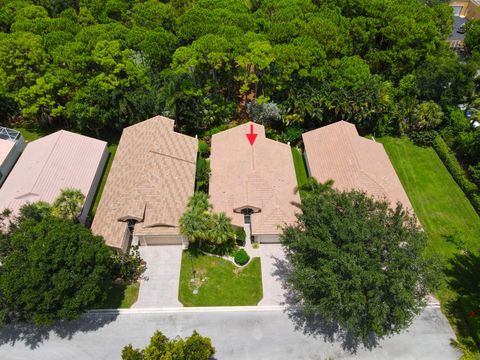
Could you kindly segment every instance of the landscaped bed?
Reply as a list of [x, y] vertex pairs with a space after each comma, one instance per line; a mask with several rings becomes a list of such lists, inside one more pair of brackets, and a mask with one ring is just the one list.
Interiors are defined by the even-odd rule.
[[[218, 257], [203, 255], [202, 254], [190, 257], [189, 251], [183, 251], [182, 258], [179, 292], [179, 301], [185, 306], [240, 306], [257, 305], [263, 296], [260, 258], [253, 258], [245, 267], [240, 268], [236, 266], [229, 261]], [[192, 263], [195, 270], [195, 278], [192, 282]], [[197, 289], [197, 294], [193, 294], [195, 289]]]
[[[436, 295], [442, 303], [442, 308], [461, 336], [468, 336], [468, 327], [471, 334], [478, 342], [480, 338], [480, 312], [479, 306], [474, 297], [480, 263], [479, 258], [464, 256], [468, 253], [475, 253], [479, 250], [480, 218], [464, 194], [432, 148], [423, 148], [416, 146], [408, 139], [386, 137], [378, 140], [384, 144], [385, 148], [406, 191], [418, 217], [428, 236], [427, 255], [438, 257], [446, 268], [445, 280]], [[461, 301], [455, 301], [460, 297]]]

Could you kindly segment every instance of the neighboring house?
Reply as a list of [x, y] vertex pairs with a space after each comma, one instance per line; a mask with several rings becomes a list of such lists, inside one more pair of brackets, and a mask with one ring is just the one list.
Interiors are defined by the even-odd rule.
[[23, 150], [25, 145], [25, 141], [22, 135], [16, 130], [11, 129], [3, 127], [0, 127], [0, 186], [2, 185]]
[[[299, 211], [297, 206], [300, 202], [299, 194], [295, 192], [297, 184], [291, 149], [289, 145], [274, 141], [265, 137], [265, 130], [263, 126], [251, 122], [219, 133], [212, 136], [210, 161], [211, 171], [209, 186], [210, 199], [215, 212], [225, 212], [232, 220], [234, 226], [245, 228], [246, 233], [252, 235], [255, 241], [265, 243], [274, 243], [279, 242], [279, 236], [282, 232], [281, 226], [294, 223], [296, 219], [295, 214]], [[252, 146], [246, 136], [250, 131], [250, 126], [253, 126], [253, 132], [257, 134], [257, 138]]]
[[174, 131], [174, 120], [158, 116], [124, 129], [92, 225], [92, 230], [95, 234], [103, 236], [108, 246], [124, 251], [128, 249], [132, 241], [141, 245], [181, 244], [185, 240], [179, 230], [179, 219], [185, 211], [188, 200], [194, 192], [196, 164], [198, 145], [197, 139]]
[[303, 134], [303, 140], [305, 148], [305, 157], [309, 175], [316, 178], [320, 182], [325, 182], [331, 178], [334, 182], [333, 187], [341, 191], [361, 190], [378, 199], [386, 199], [393, 207], [400, 201], [407, 209], [413, 209], [398, 177], [384, 149], [382, 144], [373, 141], [360, 136], [357, 131], [355, 125], [344, 121], [340, 121], [335, 123]]
[[15, 216], [22, 205], [38, 201], [45, 201], [51, 204], [60, 194], [62, 189], [67, 188], [79, 189], [85, 195], [85, 202], [78, 220], [84, 224], [100, 181], [105, 163], [108, 157], [108, 151], [106, 142], [67, 131], [62, 130], [29, 143], [15, 165], [7, 179], [0, 189], [0, 211], [6, 208], [10, 208]]
[[470, 0], [468, 1], [451, 1], [449, 4], [453, 9], [454, 16], [464, 18], [468, 20], [480, 19], [480, 0]]

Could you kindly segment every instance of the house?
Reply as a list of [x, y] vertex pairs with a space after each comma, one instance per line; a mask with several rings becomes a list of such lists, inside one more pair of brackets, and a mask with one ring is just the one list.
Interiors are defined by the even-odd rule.
[[25, 145], [25, 141], [22, 135], [16, 130], [11, 129], [3, 127], [0, 127], [0, 186], [2, 185], [23, 150]]
[[454, 16], [456, 17], [465, 18], [468, 20], [480, 19], [480, 0], [469, 0], [465, 1], [452, 1], [448, 4], [452, 7]]
[[333, 187], [341, 191], [360, 190], [379, 199], [386, 199], [394, 207], [399, 201], [408, 209], [413, 209], [410, 202], [382, 144], [360, 136], [357, 131], [355, 125], [344, 121], [340, 121], [312, 131], [307, 132], [302, 135], [305, 148], [305, 158], [309, 175], [323, 183], [330, 179], [334, 181]]
[[198, 147], [198, 139], [174, 132], [174, 120], [157, 116], [124, 129], [92, 225], [93, 233], [103, 236], [108, 246], [125, 252], [132, 242], [142, 245], [181, 244], [185, 240], [179, 230], [179, 220], [186, 209], [187, 201], [194, 193], [196, 163]]
[[29, 143], [13, 168], [0, 190], [0, 211], [6, 208], [10, 209], [15, 215], [23, 204], [39, 201], [45, 201], [51, 204], [60, 194], [62, 189], [69, 188], [79, 189], [85, 195], [85, 201], [79, 219], [81, 223], [85, 222], [101, 178], [104, 166], [108, 157], [108, 151], [106, 142], [67, 131], [61, 130]]
[[[279, 236], [282, 231], [281, 227], [295, 222], [300, 201], [299, 194], [295, 191], [297, 184], [292, 155], [290, 146], [265, 137], [265, 128], [261, 125], [250, 122], [216, 134], [212, 136], [210, 161], [211, 167], [211, 174], [209, 186], [210, 199], [215, 212], [225, 212], [232, 220], [233, 225], [245, 229], [246, 233], [252, 237], [254, 241], [264, 243], [274, 243], [279, 242]], [[257, 136], [252, 146], [246, 135], [252, 130]]]

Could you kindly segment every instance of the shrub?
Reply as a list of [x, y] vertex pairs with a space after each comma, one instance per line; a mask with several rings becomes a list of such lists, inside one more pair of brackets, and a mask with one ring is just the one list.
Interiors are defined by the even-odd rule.
[[409, 138], [413, 141], [415, 145], [423, 147], [427, 147], [432, 146], [436, 136], [437, 135], [435, 131], [429, 130], [425, 130], [423, 131], [413, 131], [408, 134]]
[[205, 193], [209, 193], [208, 192], [210, 173], [210, 165], [209, 161], [205, 159], [200, 155], [197, 162], [196, 171], [196, 191], [200, 191]]
[[139, 245], [135, 246], [132, 246], [129, 253], [116, 253], [113, 258], [113, 268], [112, 275], [115, 279], [119, 279], [127, 283], [132, 283], [138, 280], [145, 270], [145, 266], [140, 256], [139, 249]]
[[272, 102], [259, 102], [255, 100], [247, 104], [247, 113], [252, 117], [253, 121], [264, 125], [266, 124], [270, 124], [276, 121], [281, 121], [281, 112], [277, 104]]
[[439, 157], [442, 161], [454, 179], [460, 187], [464, 192], [474, 208], [480, 215], [480, 196], [478, 187], [472, 182], [467, 178], [465, 172], [448, 146], [445, 142], [440, 136], [436, 136], [433, 143], [433, 146]]
[[210, 152], [210, 148], [208, 144], [204, 141], [203, 140], [199, 140], [198, 146], [198, 150], [200, 155], [205, 158], [208, 157], [208, 156]]
[[235, 253], [235, 255], [234, 259], [236, 264], [241, 265], [245, 265], [250, 259], [249, 255], [247, 253], [244, 249], [241, 249]]
[[246, 234], [243, 228], [239, 228], [235, 230], [235, 235], [236, 241], [239, 245], [243, 246], [245, 243], [246, 238]]

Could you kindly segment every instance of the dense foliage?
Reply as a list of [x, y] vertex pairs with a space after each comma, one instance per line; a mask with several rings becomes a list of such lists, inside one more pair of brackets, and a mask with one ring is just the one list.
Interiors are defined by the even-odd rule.
[[[11, 0], [0, 2], [0, 115], [2, 122], [14, 120], [76, 128], [83, 131], [122, 127], [160, 113], [176, 118], [180, 130], [195, 134], [245, 115], [248, 107], [250, 115], [272, 127], [275, 135], [292, 141], [298, 139], [301, 129], [314, 127], [342, 118], [356, 123], [365, 129], [380, 132], [406, 129], [412, 121], [430, 121], [429, 126], [438, 125], [437, 119], [421, 114], [436, 102], [443, 107], [466, 101], [473, 89], [474, 68], [461, 62], [448, 47], [445, 40], [452, 28], [451, 9], [443, 2], [424, 2], [416, 0], [333, 1], [289, 0], [200, 0], [196, 1], [118, 0], [114, 1], [86, 0], [60, 2], [56, 1]], [[476, 37], [472, 29], [470, 38]]]
[[185, 212], [180, 219], [180, 232], [187, 237], [191, 245], [202, 248], [202, 250], [216, 254], [224, 254], [230, 251], [235, 246], [235, 233], [233, 225], [231, 223], [231, 219], [227, 217], [225, 213], [212, 213], [208, 195], [202, 192], [195, 192], [193, 196], [190, 198]]
[[74, 319], [81, 313], [103, 300], [110, 283], [111, 277], [112, 255], [101, 237], [93, 236], [91, 232], [80, 224], [75, 224], [67, 220], [48, 215], [39, 221], [27, 219], [19, 223], [10, 235], [9, 243], [11, 248], [3, 259], [0, 269], [0, 322], [8, 322], [13, 320], [32, 321], [41, 326], [59, 319]]
[[159, 331], [157, 330], [152, 337], [148, 346], [144, 350], [136, 349], [131, 345], [125, 346], [122, 351], [122, 360], [161, 360], [165, 359], [188, 360], [208, 360], [214, 355], [215, 351], [210, 338], [201, 336], [198, 332], [193, 331], [192, 335], [184, 339], [178, 337], [174, 339], [169, 339]]
[[408, 327], [414, 316], [420, 312], [425, 303], [425, 297], [428, 293], [427, 287], [433, 277], [429, 261], [425, 260], [422, 255], [426, 245], [426, 236], [420, 229], [416, 219], [408, 214], [399, 203], [395, 209], [389, 208], [388, 202], [377, 201], [360, 192], [339, 192], [332, 189], [331, 183], [319, 184], [312, 180], [302, 187], [303, 195], [301, 209], [297, 225], [285, 227], [281, 240], [292, 268], [287, 280], [293, 291], [298, 294], [307, 311], [316, 313], [327, 322], [337, 323], [357, 337], [366, 339], [373, 334], [382, 336], [400, 331]]
[[0, 324], [12, 321], [32, 321], [38, 325], [46, 325], [56, 320], [64, 319], [69, 320], [74, 319], [83, 312], [96, 306], [104, 301], [112, 282], [132, 283], [138, 279], [144, 271], [145, 267], [136, 248], [125, 254], [115, 252], [106, 246], [103, 238], [92, 234], [90, 230], [78, 223], [76, 218], [83, 203], [78, 201], [84, 197], [79, 190], [69, 189], [62, 192], [52, 205], [45, 202], [28, 203], [20, 208], [19, 212], [15, 217], [8, 209], [0, 215], [0, 301]]

